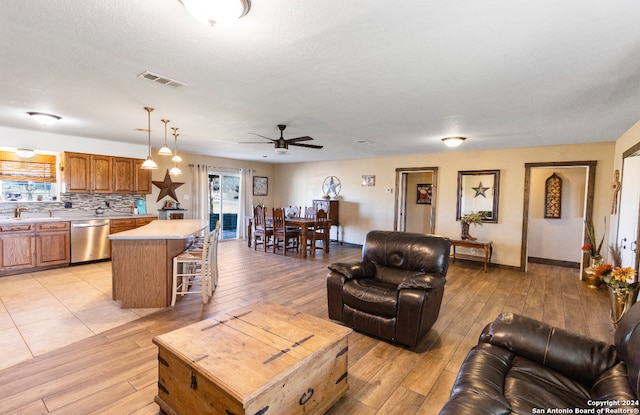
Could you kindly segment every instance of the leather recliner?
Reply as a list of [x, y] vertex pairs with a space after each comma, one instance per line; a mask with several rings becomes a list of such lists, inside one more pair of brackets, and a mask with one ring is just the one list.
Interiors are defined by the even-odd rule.
[[401, 232], [385, 231], [372, 231], [367, 234], [363, 248], [361, 261], [353, 263], [334, 263], [329, 266], [330, 272], [327, 279], [327, 290], [329, 318], [339, 321], [356, 330], [362, 332], [414, 348], [436, 321], [440, 310], [449, 263], [450, 240], [440, 236]]
[[503, 313], [481, 333], [478, 345], [470, 350], [460, 369], [449, 400], [441, 410], [440, 415], [563, 413], [638, 413], [640, 389], [640, 303], [636, 303], [624, 316], [619, 323], [614, 335], [614, 345], [588, 338], [517, 314]]

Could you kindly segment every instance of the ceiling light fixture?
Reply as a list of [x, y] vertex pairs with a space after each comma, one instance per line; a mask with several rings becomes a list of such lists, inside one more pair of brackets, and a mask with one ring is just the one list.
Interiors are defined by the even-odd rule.
[[170, 148], [168, 147], [167, 142], [167, 124], [171, 121], [166, 119], [160, 119], [162, 120], [160, 121], [164, 123], [164, 134], [165, 140], [164, 144], [160, 149], [158, 152], [159, 155], [162, 155], [169, 156], [173, 154]]
[[20, 157], [23, 158], [30, 158], [34, 156], [35, 155], [35, 151], [33, 149], [19, 148], [15, 150], [15, 154]]
[[141, 169], [157, 169], [158, 167], [156, 163], [152, 160], [151, 155], [151, 140], [150, 135], [151, 131], [150, 126], [150, 114], [154, 109], [155, 108], [148, 107], [144, 107], [148, 114], [148, 130], [147, 128], [148, 136], [148, 156], [141, 166]]
[[35, 121], [44, 126], [50, 125], [56, 122], [61, 119], [61, 117], [51, 114], [36, 112], [27, 112], [28, 115], [32, 117]]
[[288, 144], [283, 140], [277, 140], [275, 143], [275, 152], [279, 154], [286, 154], [288, 150]]
[[466, 137], [465, 137], [453, 136], [455, 137], [450, 137], [442, 138], [442, 140], [446, 146], [451, 147], [456, 147], [462, 144], [465, 139], [466, 141]]
[[248, 13], [251, 7], [251, 0], [179, 0], [191, 15], [201, 22], [208, 24], [212, 26], [217, 25], [224, 25], [229, 24], [242, 17]]
[[178, 128], [176, 127], [170, 127], [173, 131], [174, 141], [174, 156], [172, 157], [172, 161], [176, 163], [181, 162], [182, 162], [182, 157], [178, 154], [177, 149], [177, 138], [179, 135], [177, 132]]

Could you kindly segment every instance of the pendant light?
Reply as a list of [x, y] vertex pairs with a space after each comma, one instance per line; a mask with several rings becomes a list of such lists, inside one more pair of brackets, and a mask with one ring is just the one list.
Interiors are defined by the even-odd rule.
[[141, 169], [157, 169], [158, 167], [156, 163], [152, 160], [151, 155], [151, 140], [150, 135], [151, 131], [150, 126], [150, 114], [154, 109], [155, 108], [148, 107], [144, 107], [144, 108], [148, 113], [148, 130], [147, 128], [148, 136], [148, 156], [141, 166]]
[[168, 147], [167, 142], [167, 124], [171, 121], [166, 119], [160, 119], [162, 120], [160, 121], [164, 123], [164, 134], [165, 140], [164, 144], [160, 149], [158, 152], [159, 155], [171, 156], [172, 152], [170, 148]]
[[178, 163], [183, 161], [181, 157], [179, 155], [177, 151], [177, 136], [178, 138], [179, 134], [177, 134], [178, 127], [170, 127], [173, 131], [174, 139], [174, 156], [172, 157], [172, 161]]
[[182, 158], [178, 155], [177, 148], [177, 138], [179, 135], [177, 132], [178, 128], [176, 127], [171, 127], [173, 131], [174, 141], [174, 157], [173, 155], [172, 160], [174, 163], [174, 167], [170, 169], [169, 173], [172, 175], [178, 175], [183, 174], [177, 165], [177, 163], [182, 161]]

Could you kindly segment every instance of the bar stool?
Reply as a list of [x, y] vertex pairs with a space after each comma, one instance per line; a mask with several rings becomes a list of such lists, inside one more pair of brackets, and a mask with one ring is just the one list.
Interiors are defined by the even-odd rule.
[[204, 304], [208, 303], [209, 295], [209, 282], [211, 277], [210, 264], [211, 232], [206, 235], [201, 250], [186, 251], [173, 258], [172, 295], [171, 306], [175, 306], [176, 300], [178, 295], [197, 294], [199, 291], [189, 291], [190, 286], [200, 286], [200, 291], [202, 298]]

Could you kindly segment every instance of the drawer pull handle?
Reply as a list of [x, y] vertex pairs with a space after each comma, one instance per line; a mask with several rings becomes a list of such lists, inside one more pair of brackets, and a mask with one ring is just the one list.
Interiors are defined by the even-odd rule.
[[159, 390], [168, 395], [169, 395], [169, 393], [168, 389], [167, 389], [159, 382], [158, 381], [158, 386]]
[[312, 397], [314, 393], [314, 389], [310, 388], [305, 392], [303, 393], [299, 401], [299, 403], [301, 406], [306, 404]]

